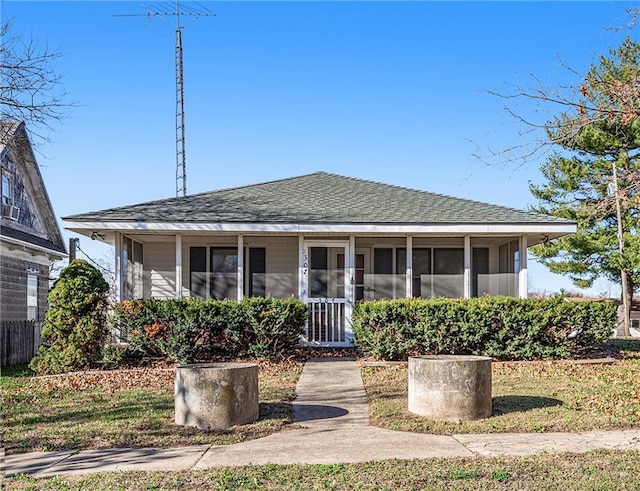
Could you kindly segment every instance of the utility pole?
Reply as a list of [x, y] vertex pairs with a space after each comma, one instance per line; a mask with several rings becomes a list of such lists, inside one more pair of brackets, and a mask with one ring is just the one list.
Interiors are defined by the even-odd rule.
[[[621, 257], [624, 257], [624, 241], [621, 210], [618, 183], [617, 168], [615, 162], [613, 165], [613, 177], [612, 188], [609, 193], [610, 196], [614, 196], [615, 200], [617, 220], [617, 234], [619, 246], [619, 252]], [[628, 292], [628, 285], [627, 272], [623, 266], [621, 269], [622, 294], [623, 316], [623, 336], [630, 336], [630, 318]]]
[[76, 259], [76, 251], [79, 240], [78, 238], [69, 238], [69, 256], [68, 260], [69, 264], [74, 260]]
[[184, 96], [183, 56], [182, 31], [181, 17], [189, 17], [194, 20], [200, 17], [213, 17], [217, 15], [196, 2], [197, 8], [185, 6], [181, 10], [180, 1], [175, 0], [175, 10], [170, 2], [155, 3], [150, 7], [141, 2], [141, 5], [147, 10], [147, 14], [115, 14], [115, 16], [147, 16], [147, 24], [154, 17], [175, 17], [176, 23], [175, 65], [176, 73], [176, 105], [175, 120], [176, 142], [176, 197], [187, 196], [186, 149], [186, 142]]

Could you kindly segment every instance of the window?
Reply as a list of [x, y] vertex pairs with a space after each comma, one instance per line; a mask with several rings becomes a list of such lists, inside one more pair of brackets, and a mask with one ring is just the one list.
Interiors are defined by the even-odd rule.
[[[236, 299], [238, 294], [237, 289], [238, 262], [237, 247], [218, 247], [194, 246], [189, 249], [189, 283], [190, 295], [197, 298]], [[247, 296], [266, 297], [266, 249], [262, 247], [244, 249], [245, 278], [243, 295]]]
[[238, 248], [222, 247], [212, 247], [210, 250], [210, 270], [211, 274], [210, 287], [210, 297], [218, 299], [237, 299]]
[[248, 296], [265, 297], [266, 295], [266, 252], [265, 248], [248, 248]]
[[2, 205], [11, 205], [12, 203], [11, 182], [9, 176], [5, 174], [2, 174], [1, 192], [2, 196]]
[[365, 262], [367, 257], [365, 253], [359, 252], [356, 253], [355, 272], [355, 300], [359, 301], [364, 299], [365, 289]]
[[514, 273], [519, 271], [519, 244], [517, 240], [514, 240], [499, 246], [499, 273]]
[[190, 247], [190, 287], [191, 297], [207, 298], [207, 264], [206, 247]]
[[327, 276], [328, 262], [328, 247], [312, 247], [310, 248], [309, 295], [313, 298], [328, 298], [328, 280]]
[[38, 275], [35, 273], [29, 272], [27, 276], [27, 320], [32, 321], [38, 321]]
[[[417, 248], [412, 250], [412, 293], [414, 297], [431, 297], [431, 282], [430, 278], [431, 272], [431, 249], [425, 248], [421, 249]], [[426, 282], [423, 293], [423, 278]]]
[[[426, 298], [434, 296], [455, 297], [463, 296], [464, 249], [458, 248], [439, 248], [417, 247], [412, 249], [412, 296]], [[396, 264], [397, 284], [396, 293], [404, 293], [399, 284], [405, 280], [400, 276], [406, 273], [406, 248], [396, 248]]]
[[477, 297], [484, 294], [484, 291], [479, 291], [478, 276], [481, 275], [485, 275], [489, 274], [489, 248], [473, 248], [472, 253], [472, 296]]
[[129, 299], [132, 298], [143, 298], [143, 244], [128, 237], [124, 237], [122, 243], [122, 276], [124, 280], [123, 285], [123, 298]]
[[375, 294], [375, 298], [400, 298], [405, 296], [406, 288], [406, 282], [405, 278], [406, 268], [406, 248], [377, 248], [373, 250], [374, 259], [373, 270], [373, 285]]

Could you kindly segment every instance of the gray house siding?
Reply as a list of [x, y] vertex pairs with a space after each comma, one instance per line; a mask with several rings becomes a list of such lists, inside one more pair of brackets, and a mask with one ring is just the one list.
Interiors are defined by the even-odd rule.
[[[2, 180], [0, 199], [0, 326], [2, 337], [2, 364], [28, 362], [40, 343], [39, 330], [47, 308], [47, 297], [49, 286], [49, 272], [52, 262], [66, 257], [65, 246], [23, 123], [0, 121], [0, 173]], [[35, 294], [29, 295], [29, 285]], [[24, 348], [27, 341], [31, 348]], [[20, 329], [30, 331], [20, 333]]]

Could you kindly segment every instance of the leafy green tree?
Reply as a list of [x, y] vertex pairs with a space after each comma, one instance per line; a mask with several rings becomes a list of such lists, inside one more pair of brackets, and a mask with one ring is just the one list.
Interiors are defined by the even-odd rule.
[[84, 260], [75, 260], [61, 271], [48, 297], [49, 306], [42, 329], [42, 335], [45, 345], [41, 346], [30, 364], [30, 368], [39, 373], [59, 373], [88, 368], [99, 359], [108, 333], [106, 316], [107, 312], [109, 286], [99, 271]]
[[[610, 50], [608, 56], [601, 56], [598, 62], [591, 67], [572, 99], [550, 101], [563, 104], [567, 109], [545, 126], [549, 141], [558, 148], [541, 168], [545, 183], [530, 186], [540, 205], [533, 210], [577, 221], [577, 233], [554, 240], [545, 245], [534, 246], [533, 251], [552, 272], [569, 275], [578, 287], [589, 287], [600, 275], [623, 284], [623, 291], [626, 295], [625, 304], [630, 307], [634, 292], [640, 283], [640, 45], [627, 37], [619, 47]], [[620, 210], [621, 221], [617, 217], [617, 206]], [[619, 225], [623, 241], [619, 241]]]

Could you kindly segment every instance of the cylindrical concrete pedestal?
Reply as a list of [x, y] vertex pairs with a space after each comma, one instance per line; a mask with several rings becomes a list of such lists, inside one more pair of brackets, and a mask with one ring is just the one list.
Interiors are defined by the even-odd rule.
[[175, 423], [184, 426], [195, 426], [202, 430], [225, 429], [235, 425], [246, 424], [256, 421], [259, 413], [258, 392], [258, 365], [251, 363], [209, 363], [178, 366], [175, 371]]
[[408, 408], [410, 412], [433, 419], [452, 421], [474, 420], [489, 417], [492, 411], [491, 364], [491, 357], [459, 355], [410, 356], [408, 364], [409, 371], [408, 388]]

